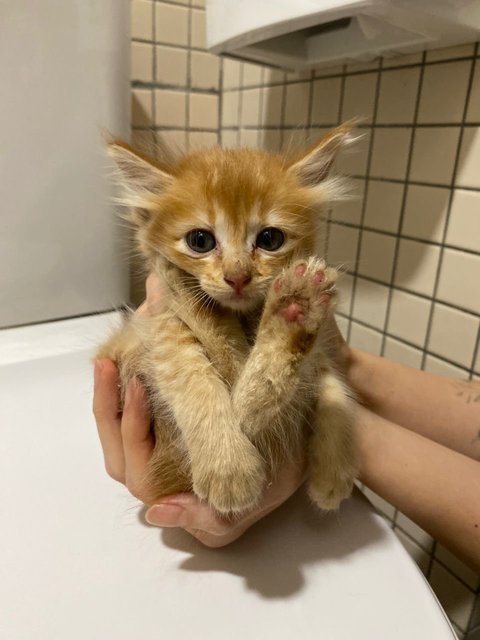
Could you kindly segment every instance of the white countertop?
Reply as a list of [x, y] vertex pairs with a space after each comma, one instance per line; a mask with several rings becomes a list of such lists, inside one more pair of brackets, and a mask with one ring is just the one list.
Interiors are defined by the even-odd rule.
[[115, 318], [110, 314], [0, 332], [0, 503], [3, 517], [0, 532], [0, 638], [7, 640], [147, 640], [170, 637], [180, 640], [258, 639], [387, 640], [450, 640], [456, 637], [421, 573], [381, 517], [358, 495], [345, 503], [337, 515], [320, 515], [300, 493], [226, 549], [207, 550], [182, 530], [160, 530], [143, 524], [140, 504], [106, 475], [91, 410], [91, 349]]

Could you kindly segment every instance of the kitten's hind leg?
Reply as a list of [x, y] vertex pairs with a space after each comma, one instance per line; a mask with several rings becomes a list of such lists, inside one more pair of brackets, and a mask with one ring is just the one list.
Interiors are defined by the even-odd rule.
[[353, 427], [354, 415], [354, 402], [348, 394], [348, 390], [333, 370], [328, 370], [321, 376], [318, 404], [313, 426], [313, 432], [309, 444], [309, 495], [318, 506], [326, 510], [334, 510], [338, 508], [342, 500], [350, 496], [358, 469]]

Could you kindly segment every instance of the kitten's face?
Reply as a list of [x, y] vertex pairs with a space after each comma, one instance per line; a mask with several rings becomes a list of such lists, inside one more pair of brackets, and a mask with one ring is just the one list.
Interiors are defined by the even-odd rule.
[[310, 200], [292, 177], [288, 175], [279, 161], [247, 150], [225, 151], [217, 149], [191, 157], [180, 170], [175, 180], [159, 200], [159, 210], [145, 234], [145, 239], [152, 251], [157, 249], [172, 262], [196, 278], [202, 291], [225, 307], [241, 311], [257, 306], [264, 298], [271, 280], [294, 256], [312, 253], [315, 236], [315, 214]]
[[[324, 153], [319, 167], [318, 148], [296, 163], [288, 163], [285, 159], [249, 149], [226, 150], [217, 148], [188, 155], [173, 171], [167, 172], [150, 165], [150, 174], [139, 177], [139, 172], [146, 169], [144, 161], [134, 156], [141, 164], [135, 163], [136, 192], [128, 201], [137, 208], [138, 239], [140, 246], [154, 267], [159, 257], [165, 258], [196, 278], [200, 294], [206, 294], [224, 307], [244, 312], [261, 304], [272, 279], [294, 258], [314, 254], [319, 216], [318, 207], [330, 198], [332, 183], [324, 180], [332, 156]], [[122, 153], [131, 154], [127, 161], [132, 164], [132, 152], [120, 147]], [[120, 170], [126, 171], [116, 157]], [[314, 169], [317, 173], [314, 180], [311, 174]], [[313, 164], [311, 154], [316, 153]], [[127, 187], [132, 192], [131, 182]]]

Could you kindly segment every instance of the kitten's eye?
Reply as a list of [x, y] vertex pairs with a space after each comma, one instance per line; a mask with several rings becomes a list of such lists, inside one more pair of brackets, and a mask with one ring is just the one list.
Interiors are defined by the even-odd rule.
[[216, 245], [216, 241], [214, 236], [208, 231], [200, 229], [196, 229], [191, 231], [186, 235], [185, 239], [189, 247], [194, 251], [200, 253], [205, 253], [211, 251]]
[[259, 233], [256, 239], [256, 246], [262, 249], [269, 251], [276, 251], [284, 244], [285, 240], [285, 235], [279, 228], [270, 227], [266, 228]]

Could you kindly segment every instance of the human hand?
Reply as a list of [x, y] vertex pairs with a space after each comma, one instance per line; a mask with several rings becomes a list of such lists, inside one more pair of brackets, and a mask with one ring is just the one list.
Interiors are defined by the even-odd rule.
[[160, 279], [155, 274], [150, 273], [146, 280], [145, 289], [146, 287], [146, 300], [138, 308], [136, 312], [142, 315], [153, 315], [162, 309], [162, 300], [165, 298], [164, 287]]
[[[139, 381], [131, 380], [126, 391], [123, 413], [119, 413], [118, 383], [118, 373], [114, 363], [104, 358], [97, 361], [95, 365], [94, 402], [94, 413], [104, 456], [107, 473], [116, 480], [124, 484], [133, 495], [143, 502], [147, 502], [145, 486], [143, 482], [154, 445], [153, 437], [150, 430], [150, 420], [145, 391]], [[193, 494], [180, 494], [165, 497], [150, 506], [146, 514], [146, 521], [157, 527], [181, 527], [208, 547], [222, 547], [232, 542], [243, 534], [249, 527], [279, 506], [295, 492], [304, 480], [304, 468], [299, 464], [286, 463], [277, 480], [267, 487], [257, 507], [246, 515], [234, 519], [221, 516]]]
[[330, 359], [335, 366], [337, 370], [345, 376], [347, 376], [352, 355], [351, 349], [345, 340], [338, 327], [334, 314], [332, 313], [325, 318], [324, 327], [322, 330], [322, 342]]

